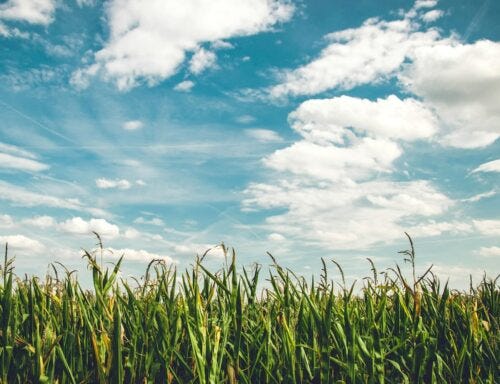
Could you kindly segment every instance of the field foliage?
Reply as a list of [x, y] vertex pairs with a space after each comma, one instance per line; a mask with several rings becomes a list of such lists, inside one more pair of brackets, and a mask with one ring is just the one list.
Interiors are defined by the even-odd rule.
[[[260, 266], [238, 269], [234, 251], [225, 249], [227, 261], [223, 269], [211, 272], [203, 265], [203, 256], [197, 259], [192, 269], [182, 273], [160, 261], [150, 263], [144, 277], [136, 282], [123, 281], [119, 274], [121, 258], [112, 269], [105, 269], [100, 261], [101, 248], [84, 254], [93, 277], [93, 291], [84, 290], [69, 271], [59, 268], [44, 279], [16, 277], [6, 249], [0, 280], [0, 383], [7, 383], [360, 383], [499, 383], [499, 338], [500, 292], [497, 280], [486, 279], [466, 292], [453, 291], [434, 276], [431, 269], [421, 276], [415, 274], [415, 253], [410, 239], [410, 250], [402, 252], [408, 264], [407, 278], [399, 267], [379, 273], [372, 263], [372, 275], [355, 286], [346, 286], [340, 266], [330, 261], [324, 261], [320, 280], [307, 280], [282, 267], [271, 257], [272, 267], [264, 272]], [[329, 273], [339, 277], [338, 282], [332, 282]]]

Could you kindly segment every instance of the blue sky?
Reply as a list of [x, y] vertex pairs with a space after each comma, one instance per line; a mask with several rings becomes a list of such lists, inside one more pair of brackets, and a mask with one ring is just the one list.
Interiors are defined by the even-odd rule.
[[[79, 249], [95, 247], [92, 231], [100, 232], [109, 251], [105, 257], [110, 261], [125, 253], [125, 274], [141, 274], [151, 258], [162, 258], [183, 268], [193, 262], [194, 255], [222, 242], [235, 247], [242, 264], [269, 263], [266, 251], [273, 253], [282, 264], [306, 276], [319, 270], [321, 257], [337, 259], [352, 279], [370, 272], [366, 257], [372, 257], [381, 269], [402, 260], [397, 251], [406, 248], [405, 230], [415, 239], [421, 269], [433, 263], [435, 272], [459, 287], [467, 286], [470, 273], [477, 280], [485, 271], [493, 276], [500, 272], [500, 104], [500, 3], [493, 1], [307, 1], [259, 0], [166, 1], [111, 0], [107, 1], [7, 0], [0, 5], [0, 243], [8, 242], [19, 274], [43, 274], [55, 260], [84, 272]], [[223, 260], [220, 249], [213, 249], [206, 260], [216, 266]]]

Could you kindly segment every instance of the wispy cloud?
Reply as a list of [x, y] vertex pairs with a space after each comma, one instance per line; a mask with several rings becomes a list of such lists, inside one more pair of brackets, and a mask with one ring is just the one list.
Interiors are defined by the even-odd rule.
[[150, 219], [147, 219], [143, 217], [139, 217], [134, 220], [134, 223], [141, 224], [151, 225], [160, 226], [164, 226], [165, 224], [163, 220], [157, 217], [154, 217]]
[[246, 129], [245, 132], [248, 136], [257, 140], [258, 141], [265, 143], [275, 143], [283, 141], [283, 138], [276, 132], [272, 130], [255, 128], [253, 129]]
[[473, 170], [471, 173], [484, 172], [500, 172], [500, 159], [496, 160], [495, 160], [485, 163], [482, 164]]
[[10, 169], [27, 171], [36, 172], [47, 170], [49, 166], [36, 160], [36, 156], [32, 153], [19, 148], [15, 146], [5, 144], [0, 142], [0, 168], [5, 168]]
[[0, 180], [0, 199], [8, 201], [15, 205], [19, 205], [27, 207], [42, 206], [80, 211], [85, 211], [94, 214], [103, 215], [107, 215], [107, 213], [99, 208], [89, 207], [86, 206], [76, 198], [64, 198], [30, 191], [25, 188]]

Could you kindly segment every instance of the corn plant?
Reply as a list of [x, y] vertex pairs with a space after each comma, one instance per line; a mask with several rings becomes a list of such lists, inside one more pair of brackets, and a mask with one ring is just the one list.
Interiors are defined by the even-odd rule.
[[[453, 290], [434, 275], [431, 268], [418, 277], [414, 244], [409, 236], [410, 248], [402, 253], [410, 266], [410, 280], [399, 265], [380, 273], [370, 259], [372, 275], [356, 285], [347, 285], [341, 266], [335, 261], [323, 260], [319, 282], [308, 280], [281, 266], [271, 254], [271, 266], [265, 275], [259, 265], [239, 269], [235, 252], [222, 245], [227, 262], [219, 271], [212, 271], [204, 265], [204, 256], [197, 257], [191, 269], [181, 272], [157, 259], [149, 264], [142, 279], [135, 282], [121, 279], [119, 273], [123, 257], [111, 268], [104, 268], [100, 259], [104, 250], [100, 238], [98, 250], [83, 255], [92, 274], [93, 290], [83, 289], [74, 274], [60, 265], [53, 265], [53, 272], [42, 280], [36, 277], [21, 279], [15, 275], [13, 260], [9, 259], [6, 246], [0, 276], [0, 383], [201, 383], [492, 383], [500, 382], [499, 345], [500, 293], [498, 279], [483, 278], [479, 285], [463, 292]], [[341, 275], [339, 282], [329, 278], [329, 267]], [[263, 274], [268, 279], [265, 289], [261, 283]]]

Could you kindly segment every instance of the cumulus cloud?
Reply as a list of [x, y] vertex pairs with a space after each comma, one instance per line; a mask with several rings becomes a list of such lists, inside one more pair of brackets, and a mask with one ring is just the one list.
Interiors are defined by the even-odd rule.
[[7, 236], [0, 236], [0, 244], [5, 245], [3, 244], [8, 243], [9, 249], [24, 251], [35, 252], [35, 253], [43, 251], [45, 247], [42, 243], [35, 239], [33, 239], [23, 235], [11, 235]]
[[420, 26], [409, 14], [405, 14], [400, 20], [388, 21], [372, 18], [365, 21], [362, 26], [331, 33], [325, 36], [328, 45], [321, 52], [317, 58], [298, 68], [281, 72], [281, 83], [268, 89], [269, 95], [273, 98], [280, 98], [288, 96], [311, 95], [320, 93], [330, 89], [350, 89], [356, 86], [379, 81], [395, 74], [418, 47], [435, 45], [440, 39], [440, 34], [436, 29], [430, 28], [424, 31], [419, 30]]
[[500, 247], [494, 246], [490, 247], [482, 247], [476, 251], [477, 254], [484, 257], [500, 257]]
[[469, 267], [462, 265], [451, 265], [448, 263], [446, 264], [434, 264], [432, 271], [443, 281], [448, 281], [451, 286], [463, 289], [468, 289], [469, 278], [472, 278], [473, 282], [479, 283], [485, 274], [485, 272], [483, 269], [474, 267]]
[[115, 238], [119, 236], [119, 227], [115, 225], [110, 223], [103, 219], [97, 219], [93, 218], [87, 221], [79, 217], [74, 217], [58, 224], [58, 228], [64, 232], [71, 234], [82, 235], [88, 235], [93, 232], [97, 232], [101, 237], [110, 239]]
[[481, 233], [485, 235], [494, 236], [500, 236], [500, 220], [473, 220], [473, 223], [476, 229], [477, 230]]
[[472, 173], [483, 172], [500, 172], [500, 159], [499, 159], [484, 163], [479, 166], [472, 171]]
[[105, 78], [115, 82], [119, 89], [124, 90], [134, 87], [141, 83], [153, 85], [175, 74], [185, 59], [186, 53], [198, 51], [203, 43], [215, 42], [234, 37], [251, 35], [270, 30], [276, 24], [290, 19], [294, 11], [293, 5], [285, 0], [218, 0], [203, 2], [192, 0], [180, 2], [172, 0], [153, 0], [146, 3], [139, 0], [111, 0], [107, 6], [107, 19], [109, 24], [110, 36], [104, 47], [95, 54], [95, 63], [90, 66], [92, 74], [85, 69], [79, 72], [80, 81], [100, 71]]
[[0, 228], [6, 228], [13, 227], [14, 225], [14, 221], [11, 216], [6, 214], [2, 214], [1, 216], [0, 214]]
[[131, 184], [128, 180], [124, 179], [117, 179], [115, 180], [103, 178], [95, 179], [96, 185], [99, 189], [119, 189], [126, 190], [131, 188]]
[[286, 240], [286, 238], [282, 235], [278, 233], [270, 233], [267, 238], [269, 241], [276, 242], [282, 242]]
[[249, 129], [245, 130], [246, 135], [257, 140], [258, 141], [265, 143], [279, 142], [283, 141], [282, 137], [276, 132], [272, 130], [264, 129], [259, 129], [255, 128], [257, 129]]
[[135, 229], [133, 228], [127, 228], [123, 234], [123, 237], [127, 239], [136, 239], [140, 237], [141, 235], [141, 233]]
[[376, 172], [389, 173], [392, 169], [392, 163], [403, 153], [397, 144], [388, 140], [365, 138], [358, 140], [349, 147], [342, 147], [331, 145], [323, 145], [304, 140], [295, 143], [288, 147], [277, 151], [263, 159], [264, 164], [268, 167], [277, 171], [312, 177], [321, 180], [364, 179]]
[[[413, 99], [401, 100], [395, 96], [382, 100], [372, 101], [348, 97], [306, 101], [289, 115], [289, 122], [302, 139], [283, 149], [278, 150], [263, 159], [264, 165], [274, 171], [272, 183], [251, 183], [245, 192], [246, 196], [243, 202], [243, 210], [268, 209], [284, 210], [286, 212], [267, 217], [264, 224], [267, 229], [288, 238], [302, 239], [304, 243], [314, 243], [330, 249], [364, 249], [377, 243], [391, 241], [401, 237], [409, 219], [423, 219], [444, 213], [454, 202], [438, 190], [428, 181], [419, 180], [404, 182], [383, 180], [383, 174], [389, 175], [393, 171], [394, 161], [404, 153], [399, 141], [411, 141], [432, 136], [437, 128], [434, 117], [422, 104]], [[452, 230], [442, 224], [420, 228], [427, 232]]]
[[427, 181], [401, 182], [378, 181], [322, 183], [302, 181], [295, 178], [290, 179], [282, 179], [272, 184], [251, 184], [246, 191], [247, 197], [243, 203], [244, 208], [286, 209], [285, 213], [270, 216], [266, 219], [265, 227], [290, 237], [301, 239], [305, 242], [318, 244], [329, 249], [364, 249], [377, 243], [390, 241], [400, 238], [405, 228], [403, 221], [409, 218], [419, 218], [442, 214], [454, 203]]
[[433, 137], [438, 129], [437, 120], [431, 111], [422, 103], [411, 98], [401, 100], [396, 95], [391, 95], [385, 99], [370, 100], [346, 96], [342, 96], [329, 99], [312, 99], [304, 102], [288, 117], [293, 129], [306, 138], [311, 141], [320, 143], [325, 142], [342, 143], [353, 137], [352, 128], [358, 135], [362, 134], [372, 138], [399, 139], [408, 141]]
[[423, 21], [428, 23], [436, 21], [444, 15], [444, 12], [441, 10], [431, 10], [422, 15], [421, 18]]
[[193, 81], [189, 80], [184, 80], [176, 85], [174, 88], [174, 90], [181, 92], [189, 92], [193, 88], [195, 84]]
[[407, 230], [412, 236], [417, 237], [419, 236], [424, 237], [439, 236], [445, 233], [457, 234], [470, 233], [474, 230], [472, 225], [468, 223], [464, 222], [457, 221], [447, 222], [437, 222], [432, 220], [409, 228]]
[[217, 58], [215, 54], [211, 51], [206, 50], [202, 48], [198, 48], [195, 52], [190, 61], [189, 66], [190, 71], [194, 74], [197, 75], [201, 73], [207, 69], [215, 67]]
[[451, 41], [447, 44], [442, 44], [431, 46], [422, 46], [414, 50], [412, 61], [400, 75], [400, 79], [405, 88], [422, 98], [424, 102], [433, 108], [439, 116], [444, 132], [442, 139], [443, 144], [461, 148], [474, 148], [483, 147], [492, 143], [500, 137], [500, 106], [497, 101], [500, 97], [500, 43], [485, 40], [470, 44], [463, 44]]
[[436, 6], [438, 2], [437, 0], [417, 0], [414, 5], [413, 9], [430, 8], [432, 8]]
[[0, 19], [25, 22], [32, 24], [47, 25], [52, 22], [56, 6], [56, 0], [8, 0], [0, 5]]
[[[490, 145], [500, 137], [500, 108], [496, 100], [500, 99], [500, 43], [487, 40], [478, 41], [472, 44], [464, 44], [454, 35], [443, 37], [438, 29], [426, 25], [444, 15], [441, 10], [428, 10], [435, 6], [436, 2], [416, 2], [412, 10], [401, 14], [400, 19], [389, 21], [374, 18], [366, 20], [361, 26], [331, 33], [325, 36], [327, 45], [316, 58], [298, 68], [282, 71], [279, 75], [280, 83], [265, 90], [268, 96], [276, 100], [289, 96], [312, 95], [333, 89], [344, 90], [367, 84], [376, 84], [394, 77], [398, 79], [401, 87], [407, 92], [418, 96], [420, 106], [433, 114], [432, 132], [439, 128], [438, 140], [444, 145], [462, 148], [477, 148]], [[262, 93], [255, 90], [243, 90], [240, 97], [263, 98]]]
[[122, 128], [125, 130], [131, 131], [140, 129], [144, 127], [144, 123], [138, 120], [130, 120], [132, 121], [127, 121], [123, 123]]
[[55, 219], [54, 218], [50, 216], [45, 215], [43, 216], [38, 216], [27, 219], [24, 219], [22, 222], [25, 224], [36, 227], [44, 229], [51, 227], [53, 227], [56, 223]]

